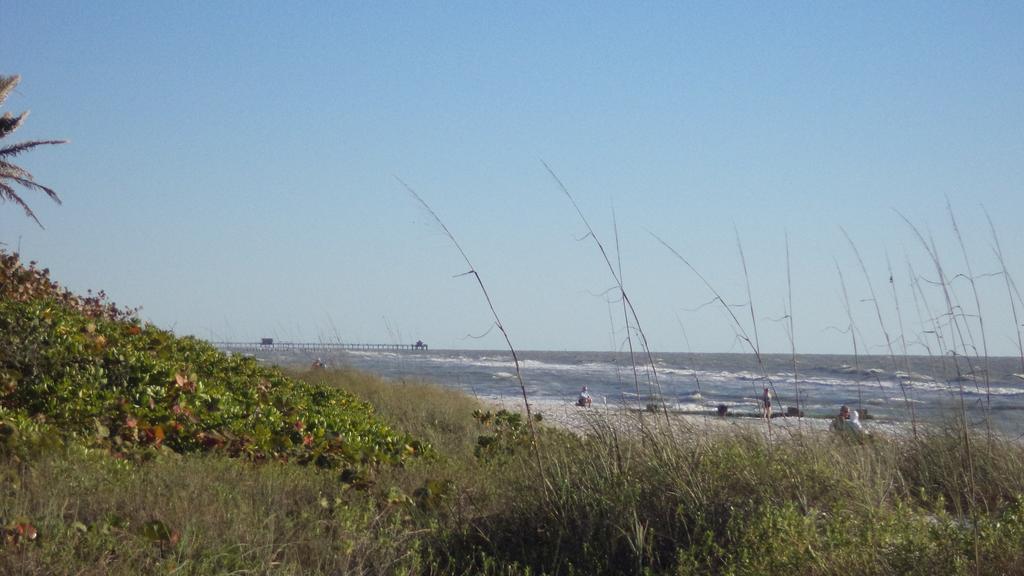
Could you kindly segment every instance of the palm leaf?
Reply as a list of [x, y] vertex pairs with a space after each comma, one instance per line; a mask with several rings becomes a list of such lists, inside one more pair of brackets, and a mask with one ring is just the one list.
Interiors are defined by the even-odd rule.
[[44, 145], [50, 145], [63, 144], [69, 142], [66, 140], [42, 140], [40, 141], [27, 141], [16, 144], [0, 149], [0, 158], [14, 157], [15, 156], [37, 146]]
[[[16, 191], [12, 183], [16, 183], [28, 189], [42, 192], [59, 205], [61, 201], [55, 190], [37, 183], [30, 172], [6, 160], [38, 146], [64, 144], [66, 140], [33, 140], [14, 144], [0, 148], [0, 200], [13, 202], [24, 209], [27, 216], [31, 218], [42, 228], [43, 226], [27, 204]], [[0, 116], [0, 140], [18, 129], [28, 115], [27, 111], [15, 116], [8, 112]], [[0, 75], [0, 105], [20, 82], [20, 75], [8, 76]]]
[[20, 75], [8, 76], [0, 75], [0, 105], [4, 102], [9, 93], [15, 88], [20, 81]]
[[8, 177], [8, 179], [16, 182], [27, 188], [41, 191], [45, 193], [58, 204], [62, 203], [55, 191], [45, 186], [41, 185], [30, 179], [26, 179], [17, 177]]
[[0, 138], [4, 137], [18, 129], [28, 115], [27, 111], [15, 117], [8, 112], [0, 117]]
[[25, 211], [26, 215], [34, 220], [40, 228], [44, 228], [43, 226], [34, 213], [30, 208], [13, 189], [12, 187], [0, 181], [0, 198], [6, 201], [10, 201], [19, 206]]
[[0, 178], [18, 177], [27, 179], [34, 180], [32, 174], [20, 167], [0, 159]]

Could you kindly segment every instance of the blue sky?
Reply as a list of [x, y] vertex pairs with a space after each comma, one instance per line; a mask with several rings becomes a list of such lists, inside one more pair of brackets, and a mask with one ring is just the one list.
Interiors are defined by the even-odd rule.
[[[53, 2], [3, 1], [2, 72], [24, 77], [3, 110], [33, 112], [15, 139], [68, 137], [70, 145], [34, 150], [19, 161], [62, 195], [63, 207], [25, 192], [47, 230], [40, 230], [11, 204], [0, 205], [0, 241], [47, 265], [57, 279], [76, 290], [104, 288], [118, 303], [143, 306], [142, 317], [164, 327], [209, 338], [427, 342], [441, 348], [501, 348], [504, 342], [490, 328], [487, 306], [456, 251], [395, 178], [405, 180], [431, 204], [473, 259], [515, 344], [522, 349], [616, 349], [625, 337], [618, 305], [607, 303], [611, 278], [573, 209], [541, 164], [547, 161], [571, 190], [601, 239], [614, 249], [616, 217], [625, 283], [652, 346], [657, 350], [744, 351], [729, 320], [701, 282], [650, 235], [657, 233], [687, 258], [734, 305], [747, 302], [737, 234], [746, 256], [762, 349], [789, 351], [783, 323], [787, 299], [785, 234], [789, 235], [797, 348], [805, 352], [850, 352], [837, 265], [843, 271], [863, 345], [879, 353], [885, 346], [867, 285], [841, 227], [861, 251], [892, 334], [899, 333], [886, 262], [890, 259], [908, 339], [922, 339], [906, 262], [927, 279], [936, 279], [930, 261], [897, 209], [933, 236], [949, 275], [967, 272], [946, 212], [946, 197], [955, 209], [976, 275], [998, 271], [982, 204], [995, 221], [1011, 272], [1023, 279], [1024, 211], [1024, 8], [1018, 3], [507, 3]], [[995, 353], [1016, 354], [1016, 337], [1003, 279], [979, 278], [988, 343]], [[954, 286], [967, 314], [976, 313], [968, 285], [960, 279]], [[938, 290], [923, 285], [933, 315], [945, 306]]]

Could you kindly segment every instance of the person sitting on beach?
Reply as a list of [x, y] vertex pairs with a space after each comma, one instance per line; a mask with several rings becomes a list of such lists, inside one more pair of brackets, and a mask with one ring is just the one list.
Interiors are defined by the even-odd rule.
[[864, 430], [859, 418], [859, 413], [855, 410], [852, 411], [845, 405], [841, 407], [839, 415], [832, 422], [831, 428], [835, 431], [849, 434], [857, 438], [864, 438], [868, 437], [868, 433]]
[[849, 419], [846, 424], [848, 430], [857, 434], [863, 434], [864, 430], [860, 422], [859, 416], [859, 412], [856, 410], [851, 411]]
[[577, 401], [577, 405], [581, 407], [590, 407], [592, 404], [592, 398], [590, 394], [586, 385], [584, 385], [580, 393]]
[[831, 424], [831, 430], [838, 432], [848, 431], [847, 422], [850, 417], [850, 413], [849, 409], [846, 405], [842, 405], [838, 414]]

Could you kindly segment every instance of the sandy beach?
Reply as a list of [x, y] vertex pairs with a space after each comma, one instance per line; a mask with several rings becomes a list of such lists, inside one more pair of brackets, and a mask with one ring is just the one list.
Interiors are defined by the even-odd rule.
[[[641, 425], [658, 428], [670, 425], [675, 431], [706, 432], [717, 434], [758, 431], [768, 433], [768, 425], [764, 419], [745, 413], [736, 413], [723, 417], [712, 414], [683, 413], [669, 411], [667, 419], [663, 411], [654, 412], [616, 405], [595, 404], [585, 408], [568, 401], [530, 400], [531, 411], [542, 416], [542, 423], [579, 434], [586, 435], [610, 426], [622, 432], [639, 432]], [[798, 432], [828, 432], [831, 421], [823, 418], [777, 417], [771, 419], [770, 427], [773, 437], [784, 438]], [[495, 398], [481, 397], [481, 401], [494, 409], [502, 409], [524, 413], [523, 402], [507, 398]], [[867, 421], [864, 428], [871, 433], [891, 433], [904, 427], [900, 425]]]

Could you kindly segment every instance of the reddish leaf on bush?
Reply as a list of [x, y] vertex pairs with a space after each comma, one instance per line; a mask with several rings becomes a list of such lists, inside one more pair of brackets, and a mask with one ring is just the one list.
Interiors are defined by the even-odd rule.
[[165, 437], [165, 433], [162, 426], [155, 426], [145, 429], [145, 436], [147, 441], [157, 445], [160, 445], [163, 441]]
[[18, 523], [15, 529], [20, 539], [31, 541], [36, 539], [38, 535], [37, 529], [31, 523]]
[[5, 544], [14, 545], [24, 542], [30, 542], [35, 540], [38, 536], [38, 531], [31, 523], [25, 522], [19, 522], [14, 524], [10, 524], [5, 528], [0, 528], [0, 537]]
[[175, 376], [175, 381], [176, 385], [184, 391], [189, 393], [194, 392], [195, 388], [195, 384], [185, 375], [181, 373], [177, 373]]

